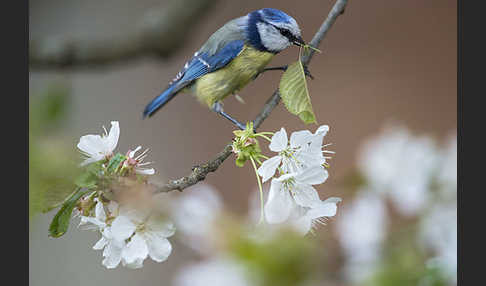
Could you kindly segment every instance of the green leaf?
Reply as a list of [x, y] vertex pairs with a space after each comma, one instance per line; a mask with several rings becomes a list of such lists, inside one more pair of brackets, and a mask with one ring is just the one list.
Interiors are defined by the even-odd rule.
[[75, 182], [76, 186], [80, 187], [81, 188], [92, 188], [96, 186], [97, 178], [97, 176], [91, 172], [84, 172], [86, 173], [82, 173], [79, 177], [76, 178]]
[[54, 217], [49, 227], [49, 235], [53, 237], [59, 237], [63, 235], [67, 231], [73, 210], [78, 200], [84, 195], [90, 192], [94, 192], [91, 190], [83, 190], [79, 189], [73, 193], [71, 197], [70, 197], [65, 201], [60, 209]]
[[316, 121], [307, 87], [307, 85], [304, 70], [301, 61], [299, 60], [288, 66], [288, 67], [281, 79], [279, 87], [281, 97], [284, 104], [288, 111], [293, 114], [298, 116], [305, 124], [316, 123]]
[[96, 184], [99, 178], [98, 179], [98, 174], [99, 174], [102, 168], [102, 162], [100, 161], [91, 164], [87, 166], [84, 172], [76, 178], [75, 182], [76, 186], [80, 187], [81, 188], [88, 188], [90, 189], [96, 187]]

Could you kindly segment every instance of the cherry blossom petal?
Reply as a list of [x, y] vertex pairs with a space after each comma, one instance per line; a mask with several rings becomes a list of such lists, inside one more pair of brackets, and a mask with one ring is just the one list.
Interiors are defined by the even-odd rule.
[[300, 130], [302, 131], [297, 131], [292, 133], [290, 139], [290, 147], [295, 148], [307, 146], [312, 140], [313, 139], [313, 135], [310, 131], [306, 130]]
[[102, 222], [105, 222], [106, 220], [106, 214], [104, 210], [103, 203], [99, 201], [98, 201], [95, 207], [95, 215], [96, 219]]
[[151, 232], [153, 232], [162, 237], [168, 237], [172, 236], [175, 232], [175, 227], [173, 223], [162, 219], [159, 219], [155, 217], [151, 217], [148, 221], [147, 223], [147, 227], [149, 228]]
[[280, 152], [287, 148], [288, 143], [287, 134], [284, 128], [282, 127], [280, 131], [277, 132], [272, 136], [270, 146], [269, 144], [269, 149], [272, 151], [276, 152]]
[[303, 235], [307, 234], [312, 228], [312, 219], [309, 217], [304, 215], [292, 221], [291, 224], [292, 225], [294, 230]]
[[321, 184], [325, 182], [326, 181], [328, 177], [328, 173], [326, 169], [324, 167], [320, 166], [314, 166], [308, 168], [301, 172], [296, 175], [295, 178], [299, 182], [311, 185]]
[[316, 190], [310, 185], [304, 184], [300, 184], [296, 183], [292, 191], [293, 197], [294, 199], [297, 204], [303, 207], [313, 207], [317, 204], [321, 202], [321, 201]]
[[104, 143], [101, 136], [99, 135], [85, 135], [80, 138], [78, 145], [77, 143], [77, 148], [88, 155], [93, 156], [91, 155], [96, 155], [103, 149]]
[[102, 263], [106, 268], [111, 269], [117, 267], [121, 260], [121, 258], [122, 248], [118, 245], [114, 243], [108, 243], [105, 248], [103, 252], [103, 256], [105, 257], [102, 262]]
[[103, 236], [102, 236], [93, 247], [94, 250], [100, 250], [102, 249], [108, 244], [109, 240]]
[[169, 256], [171, 252], [172, 248], [172, 247], [169, 241], [165, 238], [161, 237], [162, 236], [151, 234], [153, 235], [147, 235], [145, 236], [147, 245], [148, 247], [148, 253], [151, 258], [152, 259], [157, 262], [161, 262], [166, 260]]
[[[85, 223], [90, 223], [95, 226], [99, 228], [104, 228], [106, 225], [104, 221], [101, 221], [93, 217], [83, 216], [82, 215], [81, 220], [79, 226], [87, 224]], [[87, 229], [93, 229], [93, 227], [87, 226], [86, 230]], [[95, 227], [94, 229], [96, 229]]]
[[143, 261], [148, 255], [148, 249], [147, 244], [145, 240], [141, 235], [137, 233], [132, 237], [125, 247], [122, 252], [122, 257], [125, 263], [127, 264], [131, 264], [137, 262], [138, 260], [142, 260]]
[[282, 160], [282, 156], [275, 156], [265, 161], [264, 161], [261, 166], [257, 169], [259, 175], [262, 176], [262, 181], [265, 182], [273, 176]]
[[322, 149], [324, 135], [325, 136], [329, 130], [329, 126], [325, 125], [321, 125], [316, 131], [313, 136], [312, 140], [310, 143], [310, 149], [314, 151], [315, 152], [317, 152], [321, 153]]
[[155, 169], [153, 168], [145, 169], [147, 168], [137, 168], [136, 166], [135, 171], [136, 173], [142, 175], [151, 175], [155, 174]]
[[112, 223], [111, 230], [112, 236], [116, 239], [121, 241], [126, 239], [130, 237], [132, 235], [136, 228], [135, 224], [127, 217], [123, 215], [118, 215]]
[[311, 149], [310, 147], [306, 147], [301, 150], [295, 154], [295, 160], [296, 160], [305, 168], [322, 165], [322, 164], [326, 162], [326, 160], [322, 154], [321, 150], [320, 149], [316, 151]]
[[133, 262], [129, 263], [125, 262], [127, 261], [122, 260], [123, 266], [124, 266], [131, 269], [136, 269], [141, 268], [143, 267], [143, 263], [144, 259], [143, 259], [137, 258], [139, 259], [135, 259]]
[[108, 136], [106, 138], [106, 145], [108, 149], [108, 151], [112, 151], [116, 148], [119, 138], [120, 133], [119, 122], [117, 121], [112, 121], [111, 124], [112, 125], [109, 132]]
[[268, 199], [265, 205], [264, 210], [266, 218], [269, 223], [280, 223], [286, 220], [289, 216], [294, 203], [291, 197], [289, 192], [282, 187], [282, 183], [274, 179], [271, 183]]
[[141, 148], [140, 144], [139, 146], [138, 146], [132, 151], [130, 151], [128, 155], [130, 158], [134, 158], [136, 152], [140, 150]]
[[335, 215], [337, 211], [337, 203], [342, 201], [341, 200], [341, 199], [336, 197], [332, 197], [318, 204], [313, 208], [308, 211], [306, 215], [307, 216], [312, 219], [314, 219], [322, 217], [330, 217]]

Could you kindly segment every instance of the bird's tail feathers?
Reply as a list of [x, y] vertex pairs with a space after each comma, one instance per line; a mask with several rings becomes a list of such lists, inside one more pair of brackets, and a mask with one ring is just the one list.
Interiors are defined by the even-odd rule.
[[180, 91], [176, 84], [170, 85], [167, 89], [154, 99], [148, 104], [147, 105], [144, 110], [143, 115], [144, 118], [152, 116], [154, 113], [168, 102]]

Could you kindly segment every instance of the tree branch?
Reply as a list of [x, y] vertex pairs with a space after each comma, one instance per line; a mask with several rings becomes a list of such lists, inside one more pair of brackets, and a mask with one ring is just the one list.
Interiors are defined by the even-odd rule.
[[[204, 180], [210, 172], [215, 172], [218, 168], [232, 153], [232, 147], [229, 143], [214, 159], [193, 168], [192, 172], [187, 176], [174, 180], [170, 180], [167, 184], [160, 186], [156, 186], [155, 194], [156, 193], [168, 192], [173, 190], [177, 190], [181, 191], [186, 188], [196, 184], [200, 181]], [[336, 20], [339, 15], [343, 14], [347, 1], [348, 0], [337, 0], [331, 11], [310, 43], [310, 45], [317, 48], [322, 40]], [[254, 128], [257, 129], [269, 115], [278, 104], [280, 101], [280, 96], [278, 88], [267, 101], [263, 107], [262, 111], [257, 116], [254, 121]], [[301, 59], [304, 66], [307, 66], [310, 62], [314, 52], [313, 51]]]
[[164, 9], [149, 11], [142, 19], [136, 31], [117, 38], [109, 38], [94, 40], [71, 39], [66, 37], [59, 39], [32, 40], [29, 44], [29, 63], [30, 67], [47, 69], [58, 68], [69, 68], [91, 66], [98, 66], [116, 63], [147, 55], [151, 56], [168, 57], [178, 50], [188, 37], [190, 31], [199, 23], [198, 20], [218, 1], [214, 0], [173, 0]]

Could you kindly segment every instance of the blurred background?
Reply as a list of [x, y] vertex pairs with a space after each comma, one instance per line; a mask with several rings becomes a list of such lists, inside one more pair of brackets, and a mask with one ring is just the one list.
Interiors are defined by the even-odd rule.
[[[351, 1], [319, 47], [324, 53], [315, 55], [309, 67], [315, 79], [307, 82], [318, 123], [331, 126], [325, 141], [335, 153], [330, 162], [329, 179], [317, 188], [323, 198], [334, 196], [343, 198], [336, 216], [317, 229], [313, 237], [323, 249], [322, 285], [455, 285], [456, 170], [455, 151], [457, 106], [456, 55], [456, 0], [410, 1], [389, 0]], [[77, 172], [69, 168], [79, 159], [75, 147], [81, 135], [102, 133], [100, 127], [114, 120], [119, 121], [121, 130], [119, 149], [124, 150], [140, 145], [151, 149], [150, 157], [160, 181], [188, 174], [193, 166], [211, 159], [231, 140], [234, 127], [189, 96], [180, 94], [151, 119], [142, 120], [142, 110], [148, 102], [162, 91], [187, 60], [211, 34], [226, 22], [256, 9], [271, 7], [285, 11], [299, 22], [305, 40], [309, 41], [327, 15], [335, 1], [208, 1], [116, 0], [82, 1], [36, 0], [29, 4], [30, 56], [30, 201], [30, 205], [29, 272], [31, 285], [85, 285], [89, 283], [108, 285], [171, 285], [178, 270], [190, 261], [198, 260], [198, 254], [177, 241], [173, 241], [173, 254], [162, 265], [149, 260], [141, 270], [122, 269], [106, 270], [101, 264], [101, 253], [89, 249], [97, 239], [97, 234], [72, 228], [60, 239], [48, 238], [47, 229], [54, 212], [41, 215], [44, 186], [64, 187], [69, 176], [55, 176], [62, 170], [69, 174]], [[248, 166], [237, 168], [230, 157], [216, 172], [209, 175], [205, 181], [221, 196], [227, 210], [243, 215], [248, 212], [250, 197], [256, 188], [253, 170]], [[241, 121], [252, 120], [278, 85], [281, 72], [267, 72], [239, 93], [246, 103], [242, 104], [233, 98], [225, 99], [225, 110]], [[280, 104], [261, 127], [260, 131], [276, 131], [284, 125], [288, 132], [304, 129], [315, 130], [319, 125], [305, 125]], [[276, 56], [270, 65], [277, 66], [296, 61], [297, 49], [291, 48]], [[176, 23], [177, 29], [171, 28], [163, 19]], [[166, 37], [156, 38], [158, 31]]]

